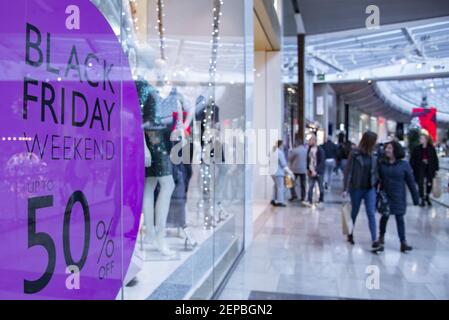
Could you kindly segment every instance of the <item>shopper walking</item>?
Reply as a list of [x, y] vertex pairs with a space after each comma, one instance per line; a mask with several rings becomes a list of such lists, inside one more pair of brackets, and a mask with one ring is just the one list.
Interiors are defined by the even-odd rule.
[[299, 179], [300, 194], [300, 198], [301, 202], [305, 202], [306, 192], [306, 184], [307, 162], [307, 155], [308, 151], [302, 140], [298, 138], [295, 148], [290, 151], [289, 156], [289, 161], [290, 167], [295, 177], [295, 181], [294, 186], [292, 189], [292, 196], [291, 201], [298, 199], [298, 196], [296, 190], [296, 183]]
[[439, 161], [431, 137], [423, 133], [420, 137], [420, 143], [412, 152], [410, 163], [412, 167], [415, 178], [418, 184], [419, 193], [421, 200], [420, 205], [425, 207], [426, 203], [430, 206], [432, 205], [429, 196], [432, 190], [433, 181], [439, 169]]
[[307, 156], [307, 170], [309, 179], [308, 201], [306, 204], [312, 207], [313, 203], [313, 196], [315, 189], [315, 185], [317, 184], [319, 188], [319, 197], [318, 206], [321, 207], [324, 201], [323, 176], [325, 169], [325, 152], [321, 147], [317, 145], [317, 138], [313, 134], [309, 140], [309, 146]]
[[329, 137], [326, 142], [322, 145], [322, 147], [325, 153], [325, 172], [324, 187], [327, 191], [331, 183], [332, 174], [334, 171], [336, 167], [337, 155], [337, 151], [338, 149], [336, 144], [332, 141], [330, 137]]
[[385, 193], [388, 201], [388, 214], [383, 214], [380, 220], [380, 227], [379, 242], [381, 246], [380, 251], [383, 251], [384, 239], [389, 216], [394, 215], [396, 219], [397, 230], [400, 242], [400, 248], [401, 252], [411, 251], [412, 247], [407, 244], [406, 238], [405, 217], [407, 205], [406, 196], [406, 184], [412, 196], [414, 205], [419, 205], [419, 197], [411, 167], [407, 161], [403, 160], [405, 156], [405, 151], [398, 141], [393, 141], [386, 144], [384, 150], [385, 159], [380, 162], [379, 167], [380, 190]]
[[[346, 197], [349, 191], [352, 207], [351, 216], [354, 227], [363, 199], [369, 223], [369, 228], [371, 236], [373, 250], [378, 250], [380, 245], [376, 238], [376, 221], [375, 217], [376, 205], [376, 185], [378, 181], [377, 158], [373, 152], [377, 139], [377, 134], [368, 130], [364, 134], [357, 148], [353, 151], [349, 157], [344, 179], [343, 193], [343, 197]], [[354, 245], [353, 229], [348, 236], [348, 241]]]
[[284, 153], [282, 140], [279, 140], [276, 144], [273, 149], [273, 154], [276, 158], [277, 163], [277, 167], [275, 172], [272, 176], [274, 183], [273, 194], [272, 198], [271, 205], [279, 207], [286, 207], [285, 200], [285, 175], [288, 174], [293, 175], [287, 165], [287, 161]]
[[339, 143], [337, 153], [337, 174], [339, 170], [340, 171], [344, 174], [348, 159], [351, 152], [351, 143], [346, 141], [343, 141]]

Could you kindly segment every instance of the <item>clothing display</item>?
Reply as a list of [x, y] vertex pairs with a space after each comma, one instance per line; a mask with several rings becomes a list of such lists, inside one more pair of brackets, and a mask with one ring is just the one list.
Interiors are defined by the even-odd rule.
[[158, 109], [160, 118], [165, 119], [169, 122], [173, 122], [173, 113], [176, 113], [178, 110], [178, 103], [182, 104], [182, 102], [179, 97], [178, 92], [176, 87], [173, 87], [170, 92], [168, 96], [164, 99], [161, 102], [159, 110]]
[[148, 123], [152, 129], [158, 128], [162, 129], [161, 124], [160, 117], [157, 117], [157, 111], [160, 105], [161, 105], [162, 99], [157, 89], [149, 84], [149, 82], [142, 77], [140, 75], [136, 81], [136, 86], [142, 111], [143, 119], [144, 124]]
[[[172, 194], [175, 187], [172, 175], [168, 176], [162, 177], [150, 177], [146, 178], [145, 184], [143, 208], [145, 219], [146, 228], [145, 239], [145, 243], [149, 245], [154, 241], [157, 249], [164, 255], [172, 255], [173, 253], [168, 247], [168, 246], [164, 239], [165, 237], [165, 232], [169, 207]], [[160, 191], [156, 201], [155, 200], [155, 189], [158, 184], [160, 187]]]
[[[185, 153], [190, 153], [188, 161], [183, 161], [179, 164], [175, 164], [171, 163], [171, 175], [173, 176], [174, 184], [174, 188], [170, 202], [168, 213], [167, 223], [169, 227], [182, 228], [186, 227], [186, 212], [187, 194], [190, 181], [192, 175], [193, 143], [187, 143], [178, 153], [178, 157], [182, 159]], [[168, 153], [170, 154], [174, 145], [182, 142], [178, 141], [170, 141], [170, 137], [173, 130], [177, 129], [176, 126], [174, 115], [178, 116], [179, 113], [183, 113], [183, 120], [186, 114], [183, 110], [184, 103], [182, 97], [174, 86], [171, 90], [167, 98], [163, 99], [161, 103], [161, 118], [169, 119], [171, 118], [173, 124], [169, 125], [170, 129], [165, 131], [165, 141], [169, 141], [168, 148]]]
[[172, 167], [170, 159], [170, 128], [161, 124], [161, 118], [159, 115], [159, 111], [164, 102], [160, 96], [159, 92], [145, 80], [140, 77], [136, 82], [136, 84], [143, 113], [143, 123], [149, 125], [145, 127], [145, 136], [146, 144], [149, 149], [152, 156], [151, 167], [146, 168], [146, 177], [160, 177], [167, 176], [172, 174]]
[[182, 163], [172, 166], [173, 170], [173, 177], [175, 184], [175, 188], [172, 195], [169, 211], [167, 223], [169, 227], [182, 228], [186, 227], [186, 208], [187, 198], [190, 181], [192, 177], [193, 172], [191, 163], [193, 152], [193, 144], [187, 144], [180, 151], [179, 156], [182, 157], [183, 151], [187, 152], [186, 148], [190, 148], [190, 163]]
[[[136, 82], [136, 86], [138, 93], [141, 107], [145, 133], [145, 143], [151, 155], [151, 166], [145, 168], [145, 176], [146, 176], [144, 193], [143, 210], [145, 221], [146, 230], [145, 235], [145, 244], [148, 245], [154, 244], [161, 254], [167, 256], [173, 255], [165, 240], [165, 232], [169, 207], [173, 191], [175, 187], [172, 175], [172, 167], [170, 159], [170, 130], [168, 126], [162, 124], [160, 114], [161, 107], [163, 102], [158, 91], [140, 76]], [[158, 186], [160, 193], [156, 196], [155, 192]]]

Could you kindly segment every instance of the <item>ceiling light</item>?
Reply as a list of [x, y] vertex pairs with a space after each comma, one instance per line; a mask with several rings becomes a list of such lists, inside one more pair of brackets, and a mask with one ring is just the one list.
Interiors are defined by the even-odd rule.
[[401, 58], [400, 63], [403, 65], [407, 64], [407, 59], [402, 59]]
[[422, 63], [418, 63], [416, 66], [417, 69], [421, 69], [423, 66], [423, 64]]
[[433, 88], [432, 87], [430, 91], [432, 92], [430, 93], [435, 93], [435, 89]]
[[363, 81], [365, 80], [365, 76], [361, 76], [360, 80]]
[[433, 67], [431, 67], [430, 72], [435, 72], [435, 68]]

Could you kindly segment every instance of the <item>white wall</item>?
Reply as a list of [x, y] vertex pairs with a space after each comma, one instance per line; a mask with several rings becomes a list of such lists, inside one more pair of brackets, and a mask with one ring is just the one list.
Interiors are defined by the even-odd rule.
[[[272, 147], [270, 141], [270, 129], [275, 129], [279, 130], [279, 138], [281, 138], [281, 132], [283, 116], [282, 76], [281, 71], [282, 53], [278, 51], [274, 52], [256, 51], [254, 58], [255, 70], [254, 87], [253, 129], [266, 129], [265, 149], [268, 153]], [[261, 165], [257, 164], [254, 166], [253, 185], [253, 201], [270, 201], [272, 190], [272, 181], [271, 176], [261, 175], [259, 169], [263, 169]]]

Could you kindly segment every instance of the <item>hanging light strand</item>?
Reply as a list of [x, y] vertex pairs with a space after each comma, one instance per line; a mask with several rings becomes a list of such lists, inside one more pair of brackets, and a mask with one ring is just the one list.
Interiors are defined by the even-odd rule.
[[[204, 130], [202, 134], [203, 147], [202, 151], [203, 157], [212, 158], [216, 155], [214, 154], [205, 154], [213, 150], [214, 138], [213, 130], [214, 120], [215, 98], [216, 73], [217, 69], [218, 52], [220, 37], [220, 27], [222, 12], [223, 0], [214, 0], [213, 15], [211, 49], [211, 56], [209, 70], [208, 97], [205, 102], [206, 106], [204, 110], [204, 121], [203, 119]], [[213, 211], [213, 202], [212, 200], [213, 188], [212, 169], [210, 165], [203, 162], [200, 172], [202, 180], [201, 186], [203, 197], [203, 202], [206, 212], [204, 219], [204, 226], [207, 230], [214, 226]]]
[[157, 13], [158, 19], [157, 21], [158, 25], [157, 27], [159, 36], [159, 40], [160, 44], [159, 43], [160, 49], [161, 59], [165, 61], [166, 59], [165, 48], [166, 50], [166, 41], [165, 37], [164, 18], [165, 18], [164, 9], [165, 7], [164, 0], [157, 0]]

